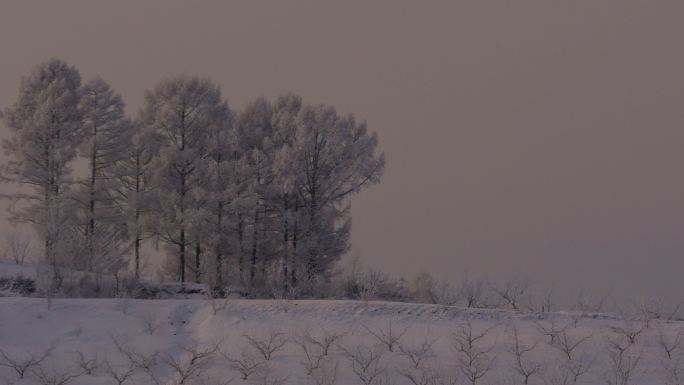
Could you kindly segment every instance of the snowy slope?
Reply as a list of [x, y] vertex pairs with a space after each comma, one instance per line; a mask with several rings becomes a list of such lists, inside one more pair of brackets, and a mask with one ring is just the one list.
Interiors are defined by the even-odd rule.
[[[50, 345], [55, 350], [38, 366], [29, 369], [25, 379], [18, 381], [16, 373], [7, 367], [0, 367], [0, 384], [40, 384], [38, 373], [42, 372], [46, 381], [58, 374], [83, 372], [76, 364], [79, 350], [86, 359], [96, 357], [101, 365], [89, 375], [81, 375], [67, 384], [97, 385], [118, 383], [106, 372], [122, 373], [132, 366], [113, 341], [125, 346], [123, 350], [141, 357], [160, 351], [155, 367], [150, 370], [161, 384], [181, 383], [172, 373], [174, 363], [186, 364], [191, 350], [202, 351], [219, 347], [185, 383], [190, 384], [220, 384], [232, 378], [233, 384], [254, 383], [309, 384], [314, 379], [306, 373], [302, 347], [296, 343], [304, 333], [319, 340], [326, 333], [343, 335], [333, 345], [322, 369], [313, 373], [328, 378], [337, 367], [337, 384], [362, 384], [344, 350], [361, 356], [374, 351], [381, 355], [375, 368], [383, 373], [372, 383], [411, 384], [401, 373], [411, 368], [410, 361], [396, 345], [390, 353], [373, 334], [388, 334], [390, 327], [398, 334], [406, 330], [399, 342], [405, 348], [432, 341], [434, 357], [426, 359], [421, 372], [416, 369], [413, 373], [440, 373], [441, 378], [457, 375], [459, 370], [452, 335], [469, 320], [475, 333], [493, 327], [491, 333], [478, 342], [493, 360], [492, 370], [476, 383], [486, 384], [522, 384], [522, 378], [515, 370], [513, 331], [518, 331], [522, 345], [537, 345], [530, 353], [523, 355], [523, 362], [532, 366], [539, 364], [545, 369], [545, 374], [535, 373], [530, 378], [530, 384], [549, 384], [565, 362], [562, 352], [548, 345], [549, 337], [540, 332], [540, 327], [566, 326], [566, 337], [578, 339], [589, 338], [577, 348], [577, 355], [591, 363], [590, 372], [580, 377], [580, 385], [605, 383], [603, 378], [609, 375], [612, 360], [604, 347], [609, 339], [618, 339], [621, 334], [612, 329], [641, 330], [643, 322], [622, 320], [608, 314], [593, 314], [581, 318], [573, 314], [519, 314], [498, 310], [471, 310], [455, 307], [384, 302], [324, 301], [232, 300], [226, 303], [196, 300], [56, 299], [49, 311], [43, 298], [0, 298], [0, 348], [11, 358], [38, 357]], [[664, 352], [659, 345], [659, 339], [667, 341], [684, 326], [681, 322], [653, 322], [636, 337], [637, 343], [627, 353], [642, 356], [630, 384], [658, 384], [666, 373], [661, 364]], [[223, 355], [235, 359], [244, 355], [258, 362], [256, 350], [249, 347], [246, 335], [264, 341], [269, 334], [284, 333], [275, 339], [287, 339], [284, 346], [257, 372], [243, 381]], [[123, 384], [154, 384], [145, 370], [138, 369]]]

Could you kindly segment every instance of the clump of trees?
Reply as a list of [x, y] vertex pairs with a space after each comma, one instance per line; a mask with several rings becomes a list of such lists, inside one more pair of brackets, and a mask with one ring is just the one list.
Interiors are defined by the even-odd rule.
[[[151, 239], [163, 244], [168, 262], [161, 273], [165, 278], [203, 283], [220, 290], [228, 284], [249, 290], [308, 291], [329, 279], [333, 265], [348, 248], [350, 225], [350, 196], [380, 181], [385, 166], [384, 155], [377, 152], [378, 136], [351, 115], [341, 115], [332, 106], [307, 104], [299, 96], [288, 94], [272, 100], [258, 98], [239, 112], [230, 108], [217, 85], [209, 79], [183, 75], [161, 81], [145, 93], [144, 105], [135, 117], [126, 117], [123, 99], [100, 77], [83, 83], [77, 69], [56, 58], [41, 64], [21, 81], [17, 102], [2, 112], [2, 119], [11, 132], [2, 145], [8, 160], [0, 170], [1, 182], [21, 185], [19, 192], [2, 195], [10, 200], [10, 216], [13, 221], [32, 225], [41, 241], [43, 261], [50, 266], [52, 290], [59, 290], [67, 267], [99, 275], [140, 278], [144, 263], [143, 245]], [[85, 175], [73, 172], [76, 163], [88, 165]]]

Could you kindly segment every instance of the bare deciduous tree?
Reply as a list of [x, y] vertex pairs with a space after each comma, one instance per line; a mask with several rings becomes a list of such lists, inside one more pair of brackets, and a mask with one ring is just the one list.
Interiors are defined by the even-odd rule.
[[82, 375], [82, 373], [78, 371], [72, 370], [73, 371], [65, 370], [49, 370], [43, 367], [42, 364], [38, 364], [32, 371], [38, 381], [42, 385], [66, 385]]
[[363, 301], [367, 304], [368, 301], [374, 299], [379, 291], [382, 284], [385, 279], [385, 275], [382, 271], [374, 269], [368, 269], [370, 270], [361, 273], [358, 284], [358, 291], [357, 293], [358, 299]]
[[155, 351], [151, 353], [147, 354], [136, 352], [129, 348], [121, 338], [111, 337], [113, 343], [119, 353], [124, 357], [125, 357], [129, 365], [146, 374], [155, 384], [160, 382], [155, 371], [158, 365], [159, 353]]
[[678, 317], [683, 303], [678, 303], [673, 306], [669, 306], [661, 298], [644, 298], [637, 301], [634, 305], [636, 309], [646, 323], [646, 327], [650, 328], [652, 320], [672, 320]]
[[[226, 309], [229, 304], [229, 299], [227, 298], [218, 298], [208, 294], [208, 300], [213, 312], [213, 315], [216, 315], [220, 312]], [[208, 293], [211, 293], [211, 290], [209, 290]]]
[[604, 369], [603, 378], [607, 385], [629, 385], [637, 370], [640, 361], [642, 357], [642, 350], [636, 348], [636, 344], [637, 338], [641, 331], [637, 333], [632, 329], [613, 327], [613, 335], [607, 337], [605, 347], [607, 358], [607, 364]]
[[404, 378], [409, 381], [413, 385], [430, 385], [434, 384], [436, 375], [433, 371], [426, 368], [415, 368], [410, 366], [406, 367], [401, 366], [397, 368], [397, 372]]
[[638, 343], [638, 339], [647, 328], [646, 322], [642, 323], [627, 323], [620, 325], [615, 325], [609, 327], [612, 332], [617, 336], [617, 340], [623, 340], [630, 345], [635, 345]]
[[680, 329], [674, 335], [666, 333], [662, 328], [659, 331], [658, 344], [663, 352], [665, 353], [667, 359], [671, 359], [675, 358], [678, 352], [682, 349], [684, 342], [684, 335]]
[[521, 310], [528, 296], [531, 283], [529, 279], [516, 276], [503, 283], [501, 286], [490, 282], [489, 285], [493, 292], [497, 294], [500, 299], [503, 300], [505, 305], [509, 306], [512, 310], [517, 311]]
[[682, 362], [682, 357], [677, 358], [668, 360], [669, 359], [665, 359], [661, 360], [661, 369], [660, 376], [662, 381], [664, 385], [684, 385], [684, 362]]
[[370, 347], [363, 345], [358, 345], [352, 349], [343, 348], [344, 355], [346, 356], [354, 373], [364, 385], [370, 385], [375, 384], [380, 380], [380, 376], [386, 371], [381, 361], [382, 360], [384, 348], [379, 344], [372, 347]]
[[313, 385], [335, 385], [337, 381], [338, 367], [338, 361], [329, 359], [327, 359], [320, 363], [317, 368], [313, 369], [309, 374], [309, 377]]
[[265, 361], [271, 360], [273, 354], [282, 349], [288, 341], [286, 334], [275, 330], [268, 330], [263, 338], [256, 337], [245, 333], [243, 336], [253, 348], [261, 354]]
[[526, 344], [520, 339], [518, 327], [514, 324], [512, 327], [512, 339], [507, 347], [508, 352], [513, 355], [514, 363], [513, 367], [515, 371], [523, 377], [523, 383], [527, 385], [531, 377], [542, 374], [545, 366], [543, 362], [536, 361], [528, 356], [535, 350], [538, 345], [539, 341], [535, 341], [530, 344]]
[[219, 350], [222, 357], [227, 361], [229, 368], [240, 373], [242, 380], [247, 380], [249, 377], [258, 372], [266, 365], [266, 361], [262, 360], [254, 354], [248, 351], [248, 349], [242, 349], [239, 356], [235, 357], [227, 354]]
[[579, 377], [587, 373], [590, 369], [594, 360], [584, 353], [580, 351], [581, 346], [588, 342], [592, 339], [593, 335], [591, 334], [579, 337], [572, 336], [568, 330], [564, 329], [560, 333], [554, 341], [556, 342], [549, 344], [563, 354], [564, 365], [567, 370], [572, 376], [572, 381], [577, 382]]
[[55, 348], [55, 346], [53, 345], [39, 353], [30, 353], [27, 355], [22, 356], [18, 354], [11, 354], [1, 349], [0, 350], [0, 365], [9, 368], [15, 372], [19, 379], [23, 379], [26, 373], [31, 369], [40, 365], [47, 357], [51, 355]]
[[684, 341], [681, 329], [676, 331], [676, 333], [666, 333], [662, 328], [659, 330], [658, 345], [662, 353], [661, 364], [661, 379], [665, 385], [684, 385], [684, 357], [682, 354], [682, 347], [684, 347]]
[[583, 292], [580, 292], [577, 297], [576, 302], [576, 309], [583, 313], [594, 313], [603, 311], [608, 301], [609, 294], [599, 297], [589, 297], [585, 296]]
[[559, 335], [567, 329], [567, 325], [560, 325], [555, 318], [551, 318], [549, 322], [533, 321], [535, 326], [540, 333], [549, 339], [548, 343], [551, 345], [555, 344]]
[[494, 348], [494, 344], [488, 345], [484, 345], [484, 340], [497, 325], [491, 326], [479, 332], [474, 331], [470, 320], [466, 320], [452, 335], [452, 340], [453, 346], [457, 354], [456, 360], [456, 364], [458, 368], [470, 384], [474, 385], [491, 370], [494, 362], [490, 354], [491, 350]]
[[553, 293], [553, 289], [548, 289], [543, 295], [542, 299], [541, 310], [543, 312], [550, 312], [554, 311]]
[[388, 320], [388, 324], [387, 328], [379, 328], [375, 331], [368, 327], [364, 325], [363, 326], [366, 331], [374, 337], [382, 344], [387, 348], [389, 352], [393, 352], [403, 336], [405, 335], [409, 328], [408, 326], [406, 327], [397, 329], [394, 324], [391, 318]]
[[130, 379], [131, 379], [137, 370], [136, 366], [129, 362], [128, 366], [123, 366], [117, 367], [112, 365], [109, 361], [105, 361], [104, 365], [105, 369], [104, 370], [108, 377], [115, 381], [117, 385], [123, 385]]
[[436, 356], [432, 347], [436, 343], [437, 339], [426, 339], [419, 344], [414, 345], [404, 344], [399, 344], [399, 350], [402, 355], [405, 356], [413, 368], [418, 369], [422, 368], [427, 360], [436, 357]]
[[469, 275], [465, 275], [459, 285], [458, 292], [458, 297], [464, 301], [464, 305], [468, 308], [473, 308], [486, 307], [485, 292], [485, 282], [479, 279], [474, 280], [469, 277]]
[[91, 375], [98, 369], [99, 369], [102, 363], [96, 352], [92, 357], [87, 357], [84, 353], [79, 350], [76, 354], [76, 363], [83, 373], [87, 375]]
[[6, 234], [5, 241], [5, 257], [18, 265], [22, 266], [29, 255], [31, 251], [31, 241], [30, 237], [17, 232]]
[[192, 380], [197, 378], [207, 369], [214, 354], [218, 351], [220, 342], [207, 347], [202, 347], [193, 342], [187, 345], [180, 346], [181, 354], [178, 356], [173, 356], [169, 354], [161, 355], [161, 361], [167, 365], [175, 375], [173, 384], [178, 385], [186, 385]]
[[330, 350], [335, 343], [345, 335], [343, 334], [335, 334], [323, 329], [322, 336], [319, 338], [314, 337], [310, 332], [306, 331], [294, 339], [295, 344], [299, 346], [304, 355], [305, 361], [302, 362], [306, 370], [307, 375], [312, 375], [312, 373], [324, 365], [326, 357], [328, 357]]

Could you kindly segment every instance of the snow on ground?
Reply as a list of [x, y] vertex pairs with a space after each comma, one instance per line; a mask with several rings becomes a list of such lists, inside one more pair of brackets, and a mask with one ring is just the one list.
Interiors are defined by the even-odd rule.
[[17, 277], [36, 278], [36, 267], [32, 265], [19, 265], [13, 262], [6, 261], [0, 260], [0, 277]]
[[[631, 334], [645, 327], [644, 322], [621, 320], [608, 314], [579, 315], [571, 313], [521, 314], [498, 310], [472, 310], [434, 305], [379, 302], [335, 301], [237, 300], [226, 301], [186, 300], [55, 299], [48, 311], [46, 299], [9, 297], [0, 299], [0, 348], [8, 357], [21, 360], [31, 356], [38, 357], [51, 345], [55, 350], [38, 366], [30, 368], [23, 381], [8, 367], [0, 367], [0, 381], [4, 384], [46, 384], [63, 374], [83, 373], [77, 364], [79, 351], [87, 359], [96, 357], [100, 364], [90, 375], [82, 375], [67, 383], [74, 385], [117, 384], [108, 371], [121, 375], [133, 366], [122, 351], [131, 354], [135, 361], [158, 352], [155, 366], [149, 370], [160, 384], [183, 384], [171, 368], [175, 365], [190, 375], [185, 384], [221, 384], [233, 378], [232, 384], [311, 384], [317, 378], [322, 385], [337, 372], [337, 384], [364, 384], [353, 369], [368, 377], [382, 371], [372, 384], [411, 384], [403, 374], [419, 375], [439, 372], [441, 379], [459, 374], [458, 355], [454, 348], [454, 333], [459, 334], [469, 319], [474, 335], [493, 327], [490, 333], [475, 344], [493, 361], [492, 370], [476, 383], [485, 384], [523, 384], [523, 377], [515, 370], [514, 335], [518, 332], [521, 348], [536, 345], [529, 354], [523, 354], [522, 362], [529, 369], [541, 364], [546, 373], [531, 375], [529, 384], [551, 384], [561, 365], [570, 363], [561, 352], [548, 344], [550, 338], [540, 331], [540, 326], [547, 329], [566, 327], [566, 337], [572, 342], [587, 338], [573, 353], [573, 360], [591, 364], [589, 372], [579, 377], [578, 384], [601, 384], [612, 371], [611, 357], [605, 348], [609, 340], [625, 342]], [[637, 343], [623, 354], [620, 366], [625, 367], [639, 354], [641, 358], [629, 384], [659, 384], [666, 373], [660, 362], [665, 352], [659, 346], [659, 339], [672, 341], [684, 324], [680, 322], [653, 322], [635, 338]], [[263, 361], [245, 336], [265, 343], [270, 335], [275, 336], [275, 346], [283, 339], [285, 343], [258, 372], [243, 380], [227, 359], [239, 360], [244, 364]], [[340, 335], [311, 377], [307, 375], [303, 350], [297, 342], [306, 334], [320, 341], [327, 335]], [[424, 342], [433, 342], [432, 351], [418, 369], [413, 369], [409, 359], [396, 345], [391, 353], [374, 335], [390, 334], [390, 324], [394, 334], [405, 332], [398, 341], [403, 349], [420, 347]], [[123, 384], [141, 385], [154, 383], [145, 370], [137, 369]], [[214, 351], [207, 359], [199, 358], [190, 366], [190, 352]], [[361, 364], [371, 353], [381, 355], [378, 361], [372, 361], [365, 374]], [[311, 356], [322, 355], [313, 343], [308, 343]], [[352, 367], [352, 355], [359, 360]], [[123, 349], [116, 349], [115, 339]]]

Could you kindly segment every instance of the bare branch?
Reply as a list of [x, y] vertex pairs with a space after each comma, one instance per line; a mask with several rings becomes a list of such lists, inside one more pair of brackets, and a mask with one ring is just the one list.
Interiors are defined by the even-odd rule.
[[388, 321], [388, 326], [386, 329], [380, 328], [376, 331], [372, 330], [366, 326], [362, 325], [367, 332], [369, 333], [388, 349], [389, 352], [394, 352], [395, 347], [397, 346], [403, 336], [405, 335], [409, 328], [408, 326], [402, 329], [397, 330], [394, 326], [391, 317]]
[[23, 379], [25, 375], [31, 368], [39, 366], [45, 359], [51, 355], [55, 348], [55, 345], [49, 347], [40, 353], [30, 353], [26, 356], [22, 357], [18, 355], [14, 355], [0, 349], [0, 366], [4, 366], [13, 370], [17, 375], [19, 379]]
[[385, 369], [381, 362], [383, 352], [382, 345], [377, 345], [373, 347], [369, 347], [364, 345], [358, 345], [353, 349], [349, 349], [343, 348], [344, 355], [346, 356], [351, 366], [352, 370], [359, 379], [364, 385], [370, 385], [375, 384], [380, 379], [380, 375], [384, 373]]
[[267, 361], [271, 360], [273, 354], [282, 349], [288, 341], [287, 336], [283, 333], [273, 330], [269, 330], [264, 338], [260, 339], [256, 337], [245, 334], [243, 336], [253, 348], [257, 350], [263, 357]]

